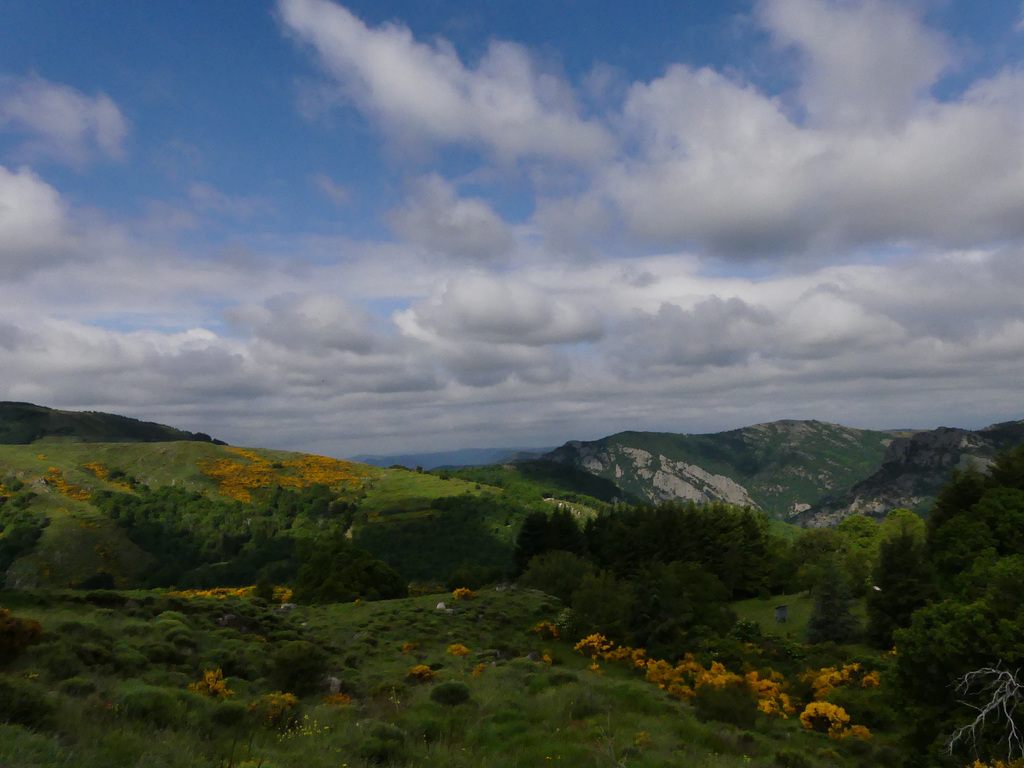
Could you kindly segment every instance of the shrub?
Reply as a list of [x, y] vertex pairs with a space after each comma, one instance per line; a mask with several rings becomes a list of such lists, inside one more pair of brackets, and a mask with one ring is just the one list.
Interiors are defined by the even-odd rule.
[[698, 717], [703, 720], [712, 720], [729, 723], [748, 730], [754, 727], [757, 716], [757, 701], [745, 684], [738, 683], [721, 686], [703, 685], [697, 689], [694, 699], [694, 704]]
[[431, 700], [446, 706], [456, 706], [466, 702], [470, 699], [470, 691], [467, 685], [461, 682], [455, 681], [447, 681], [436, 685], [431, 691], [430, 696]]
[[147, 722], [160, 727], [174, 727], [183, 721], [186, 713], [186, 706], [172, 690], [135, 682], [128, 682], [115, 691], [114, 702], [120, 712], [129, 719]]
[[457, 643], [451, 645], [446, 649], [446, 653], [450, 655], [461, 657], [469, 655], [470, 651], [466, 646]]
[[249, 711], [261, 726], [272, 728], [290, 725], [297, 717], [298, 699], [294, 694], [277, 691], [273, 693], [263, 695], [249, 706]]
[[242, 702], [229, 701], [221, 701], [210, 709], [209, 717], [214, 726], [230, 728], [239, 725], [244, 719], [249, 709]]
[[378, 722], [369, 727], [366, 739], [358, 746], [358, 754], [369, 763], [380, 765], [405, 763], [408, 758], [408, 750], [406, 733], [398, 727], [388, 723]]
[[234, 691], [228, 688], [227, 683], [224, 679], [222, 670], [218, 668], [204, 670], [203, 677], [200, 681], [191, 684], [187, 687], [190, 691], [216, 699], [227, 699], [234, 696]]
[[39, 641], [42, 634], [42, 627], [33, 620], [12, 616], [7, 609], [0, 608], [0, 664], [6, 663], [21, 653], [30, 645]]
[[315, 688], [325, 671], [326, 655], [325, 651], [315, 644], [305, 641], [293, 641], [285, 644], [274, 653], [272, 678], [282, 690], [294, 691], [300, 695]]
[[96, 686], [94, 680], [76, 676], [67, 679], [61, 682], [58, 687], [59, 691], [68, 695], [81, 697], [95, 692]]
[[785, 749], [776, 753], [774, 757], [775, 762], [783, 768], [812, 768], [813, 762], [803, 754], [794, 750]]
[[0, 721], [22, 725], [33, 728], [44, 728], [49, 724], [54, 713], [54, 707], [41, 688], [24, 678], [7, 675], [0, 675]]

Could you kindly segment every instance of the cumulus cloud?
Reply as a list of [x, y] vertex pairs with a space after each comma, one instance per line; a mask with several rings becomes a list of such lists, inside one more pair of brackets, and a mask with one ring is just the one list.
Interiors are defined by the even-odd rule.
[[19, 150], [26, 158], [45, 156], [80, 168], [98, 154], [117, 159], [123, 155], [123, 142], [128, 132], [128, 123], [115, 102], [103, 93], [89, 96], [69, 86], [51, 82], [33, 75], [25, 78], [7, 77], [0, 79], [0, 129], [25, 136]]
[[19, 278], [30, 272], [59, 263], [66, 258], [74, 240], [71, 234], [65, 206], [58, 192], [26, 167], [13, 172], [0, 165], [0, 277]]
[[286, 294], [273, 297], [264, 304], [232, 307], [225, 311], [226, 318], [235, 326], [250, 329], [255, 338], [277, 346], [323, 352], [350, 352], [366, 355], [374, 348], [374, 335], [370, 328], [372, 320], [368, 312], [341, 298], [324, 295], [304, 295]]
[[453, 185], [435, 174], [418, 180], [414, 186], [414, 192], [404, 205], [391, 211], [388, 217], [393, 229], [409, 242], [422, 246], [436, 254], [476, 260], [490, 260], [507, 254], [513, 246], [511, 229], [483, 199], [459, 197]]
[[524, 47], [508, 42], [493, 42], [475, 69], [466, 67], [451, 44], [442, 39], [430, 44], [416, 41], [408, 28], [393, 23], [371, 29], [346, 8], [329, 0], [280, 0], [279, 7], [283, 22], [294, 36], [315, 48], [321, 65], [333, 76], [356, 105], [376, 119], [393, 135], [408, 138], [481, 145], [507, 161], [525, 156], [551, 157], [588, 163], [608, 155], [611, 148], [610, 136], [598, 122], [581, 117], [570, 89], [561, 79], [540, 71]]
[[[929, 96], [911, 98], [910, 87], [899, 91], [902, 110], [887, 109], [884, 127], [797, 121], [777, 98], [711, 70], [674, 65], [660, 79], [633, 85], [624, 107], [624, 118], [641, 145], [637, 157], [613, 164], [595, 186], [595, 194], [608, 198], [621, 210], [633, 236], [645, 241], [693, 244], [711, 254], [728, 258], [799, 253], [827, 254], [881, 244], [910, 243], [956, 246], [1020, 236], [1024, 230], [1024, 125], [1017, 107], [1024, 92], [1024, 77], [1012, 70], [975, 84], [955, 102], [940, 102]], [[869, 19], [882, 27], [882, 15]]]
[[763, 0], [757, 7], [759, 16], [779, 47], [793, 47], [803, 60], [800, 70], [800, 102], [813, 123], [846, 128], [896, 130], [912, 115], [919, 100], [926, 96], [940, 75], [954, 63], [948, 44], [940, 34], [926, 27], [912, 7], [887, 0], [867, 0], [832, 2], [817, 0]]

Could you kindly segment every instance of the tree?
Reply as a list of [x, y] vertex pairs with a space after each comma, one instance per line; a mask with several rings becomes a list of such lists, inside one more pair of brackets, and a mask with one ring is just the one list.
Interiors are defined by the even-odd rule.
[[872, 588], [867, 594], [867, 612], [868, 616], [867, 635], [872, 645], [881, 648], [892, 648], [893, 634], [896, 629], [909, 626], [913, 612], [935, 597], [933, 574], [927, 558], [927, 551], [923, 538], [913, 527], [908, 526], [881, 543]]
[[832, 642], [839, 643], [850, 642], [858, 632], [857, 622], [851, 611], [853, 597], [845, 577], [838, 565], [837, 558], [833, 556], [825, 559], [822, 564], [814, 591], [814, 603], [807, 629], [808, 643]]

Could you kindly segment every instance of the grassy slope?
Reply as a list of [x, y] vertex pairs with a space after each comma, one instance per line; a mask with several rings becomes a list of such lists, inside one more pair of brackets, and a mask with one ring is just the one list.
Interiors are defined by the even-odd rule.
[[[90, 493], [103, 490], [125, 491], [124, 487], [99, 478], [84, 466], [93, 462], [124, 472], [150, 487], [177, 486], [215, 496], [219, 494], [219, 483], [203, 471], [203, 463], [224, 459], [245, 464], [250, 460], [231, 448], [204, 442], [136, 443], [75, 443], [59, 441], [42, 441], [29, 445], [0, 445], [0, 478], [17, 478], [37, 495], [29, 511], [51, 521], [33, 552], [12, 565], [12, 584], [34, 584], [65, 585], [87, 578], [101, 568], [117, 576], [119, 583], [128, 583], [148, 562], [146, 554], [133, 545], [124, 534], [86, 500], [75, 499], [60, 490], [48, 476], [55, 467], [66, 484]], [[384, 470], [363, 465], [350, 465], [363, 476], [362, 490], [367, 495], [362, 503], [369, 512], [425, 509], [435, 497], [479, 492], [477, 485], [404, 470]], [[289, 452], [259, 449], [243, 449], [270, 462], [286, 462], [302, 455]], [[292, 472], [286, 468], [273, 471], [283, 476]]]
[[[134, 592], [130, 603], [100, 595], [104, 608], [88, 604], [82, 594], [35, 596], [0, 593], [0, 603], [44, 625], [43, 643], [18, 658], [8, 671], [39, 692], [48, 691], [55, 716], [25, 726], [0, 724], [0, 763], [10, 768], [95, 768], [119, 765], [186, 767], [244, 765], [264, 768], [368, 765], [367, 754], [387, 735], [395, 765], [505, 768], [558, 764], [588, 767], [626, 765], [641, 768], [675, 765], [754, 768], [775, 766], [777, 753], [800, 753], [809, 765], [855, 766], [875, 747], [850, 739], [839, 743], [801, 729], [797, 720], [759, 720], [756, 732], [741, 732], [729, 724], [698, 722], [691, 705], [671, 699], [624, 664], [606, 663], [597, 675], [568, 643], [541, 640], [527, 630], [538, 620], [552, 620], [560, 606], [538, 592], [486, 590], [475, 601], [454, 602], [445, 594], [385, 602], [300, 608], [281, 618], [246, 600], [175, 599]], [[324, 667], [353, 699], [343, 709], [321, 703], [322, 691], [303, 694], [297, 728], [288, 733], [254, 727], [249, 720], [232, 726], [231, 706], [240, 710], [280, 685], [274, 660], [282, 647], [296, 640], [311, 641], [328, 652]], [[186, 691], [186, 686], [214, 666], [229, 670], [227, 681], [239, 704], [224, 706]], [[448, 680], [466, 684], [469, 702], [449, 708], [430, 700], [431, 689]], [[432, 682], [417, 683], [408, 672], [416, 664], [430, 665], [437, 674]], [[452, 642], [468, 646], [470, 655], [458, 658], [445, 652]], [[527, 657], [549, 650], [553, 665]], [[438, 599], [448, 600], [455, 613], [435, 610]], [[172, 661], [155, 661], [169, 646], [177, 654]], [[65, 654], [81, 646], [83, 658], [69, 662]], [[247, 625], [222, 627], [226, 614]], [[402, 652], [405, 643], [419, 643], [415, 651]], [[74, 685], [60, 682], [73, 675]]]

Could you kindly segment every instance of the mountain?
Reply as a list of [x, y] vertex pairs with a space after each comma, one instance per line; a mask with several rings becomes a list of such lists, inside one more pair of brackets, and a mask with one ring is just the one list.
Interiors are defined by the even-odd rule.
[[0, 444], [23, 445], [44, 439], [89, 443], [110, 442], [158, 442], [189, 441], [212, 442], [223, 445], [221, 441], [214, 441], [206, 434], [188, 432], [164, 425], [106, 413], [64, 411], [27, 403], [15, 402], [0, 402]]
[[907, 508], [920, 512], [926, 512], [933, 498], [947, 481], [952, 470], [970, 468], [985, 469], [998, 451], [1024, 442], [1024, 420], [996, 424], [977, 431], [943, 427], [895, 439], [890, 444], [877, 470], [848, 489], [820, 500], [809, 509], [799, 512], [789, 521], [805, 527], [821, 527], [835, 524], [854, 513], [881, 517], [894, 508]]
[[544, 459], [575, 466], [616, 483], [626, 492], [651, 503], [683, 498], [700, 502], [716, 500], [757, 507], [779, 519], [811, 508], [829, 494], [838, 493], [873, 475], [894, 439], [907, 433], [856, 429], [817, 421], [782, 420], [719, 433], [698, 435], [628, 431], [590, 442], [572, 441], [545, 455]]
[[350, 461], [379, 467], [402, 466], [412, 469], [418, 467], [427, 470], [442, 468], [471, 467], [534, 459], [546, 453], [551, 448], [491, 448], [487, 449], [467, 448], [452, 451], [387, 455], [367, 454], [351, 457]]

